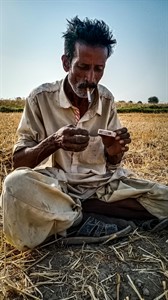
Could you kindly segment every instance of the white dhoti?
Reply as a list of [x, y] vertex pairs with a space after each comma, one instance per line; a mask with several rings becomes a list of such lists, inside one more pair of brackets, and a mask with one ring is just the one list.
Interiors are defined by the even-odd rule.
[[28, 248], [33, 248], [45, 241], [47, 237], [53, 234], [65, 235], [68, 228], [75, 224], [79, 223], [82, 217], [82, 211], [81, 202], [91, 197], [96, 197], [101, 200], [107, 202], [119, 201], [128, 198], [133, 198], [146, 208], [152, 214], [160, 219], [168, 217], [168, 186], [163, 185], [145, 180], [136, 179], [131, 177], [127, 171], [119, 167], [115, 172], [104, 175], [99, 175], [91, 173], [83, 174], [69, 174], [54, 168], [50, 168], [35, 170], [27, 168], [19, 168], [7, 176], [5, 180], [1, 197], [3, 212], [3, 222], [4, 230], [7, 240], [17, 248], [21, 250]]

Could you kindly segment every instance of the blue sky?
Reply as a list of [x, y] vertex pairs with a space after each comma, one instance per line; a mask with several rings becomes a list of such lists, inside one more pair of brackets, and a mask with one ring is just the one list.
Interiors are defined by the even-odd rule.
[[161, 102], [168, 102], [168, 0], [81, 0], [77, 1], [67, 0], [0, 0], [1, 6], [1, 21], [0, 86], [0, 98], [5, 98], [26, 97], [34, 88], [43, 83], [50, 82], [63, 78], [66, 74], [63, 70], [61, 62], [61, 56], [63, 53], [63, 41], [62, 34], [66, 29], [67, 24], [66, 19], [70, 19], [77, 15], [82, 19], [86, 17], [94, 19], [102, 19], [110, 26], [117, 41], [117, 44], [111, 57], [108, 59], [104, 75], [101, 81], [113, 93], [116, 100], [135, 101], [133, 102], [141, 101], [146, 102], [150, 96], [157, 96]]

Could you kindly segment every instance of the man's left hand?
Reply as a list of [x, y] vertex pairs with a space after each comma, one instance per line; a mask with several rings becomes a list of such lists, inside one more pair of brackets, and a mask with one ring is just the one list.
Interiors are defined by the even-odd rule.
[[130, 135], [127, 129], [127, 128], [124, 127], [116, 130], [115, 129], [116, 135], [116, 137], [105, 136], [101, 136], [102, 138], [102, 140], [105, 146], [106, 152], [107, 152], [109, 156], [114, 156], [125, 152], [129, 150], [128, 144], [132, 142], [131, 141]]

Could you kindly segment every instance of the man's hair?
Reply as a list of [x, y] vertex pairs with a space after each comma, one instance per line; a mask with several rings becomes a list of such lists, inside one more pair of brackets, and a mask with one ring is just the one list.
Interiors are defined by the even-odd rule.
[[95, 46], [106, 47], [108, 51], [108, 57], [112, 54], [114, 45], [115, 45], [117, 40], [113, 39], [113, 35], [108, 26], [104, 21], [95, 19], [96, 20], [91, 20], [87, 18], [85, 18], [82, 22], [77, 16], [72, 19], [66, 21], [68, 22], [67, 31], [63, 33], [63, 38], [65, 39], [64, 44], [64, 50], [70, 61], [71, 62], [74, 56], [76, 42], [80, 42], [90, 46]]

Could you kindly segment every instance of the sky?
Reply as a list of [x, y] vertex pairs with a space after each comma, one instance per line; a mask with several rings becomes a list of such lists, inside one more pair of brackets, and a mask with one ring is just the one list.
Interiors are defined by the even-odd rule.
[[168, 0], [65, 0], [0, 0], [1, 37], [0, 44], [0, 98], [6, 99], [20, 97], [27, 97], [32, 90], [43, 83], [50, 82], [64, 78], [66, 74], [62, 67], [61, 58], [63, 51], [64, 41], [61, 34], [66, 31], [67, 25], [67, 21], [77, 15], [82, 19], [86, 17], [105, 21], [113, 32], [114, 37], [117, 41], [113, 54], [107, 61], [104, 75], [100, 82], [108, 88], [113, 94], [116, 101], [120, 101], [147, 102], [149, 97], [154, 96], [158, 97], [160, 103], [168, 102]]

